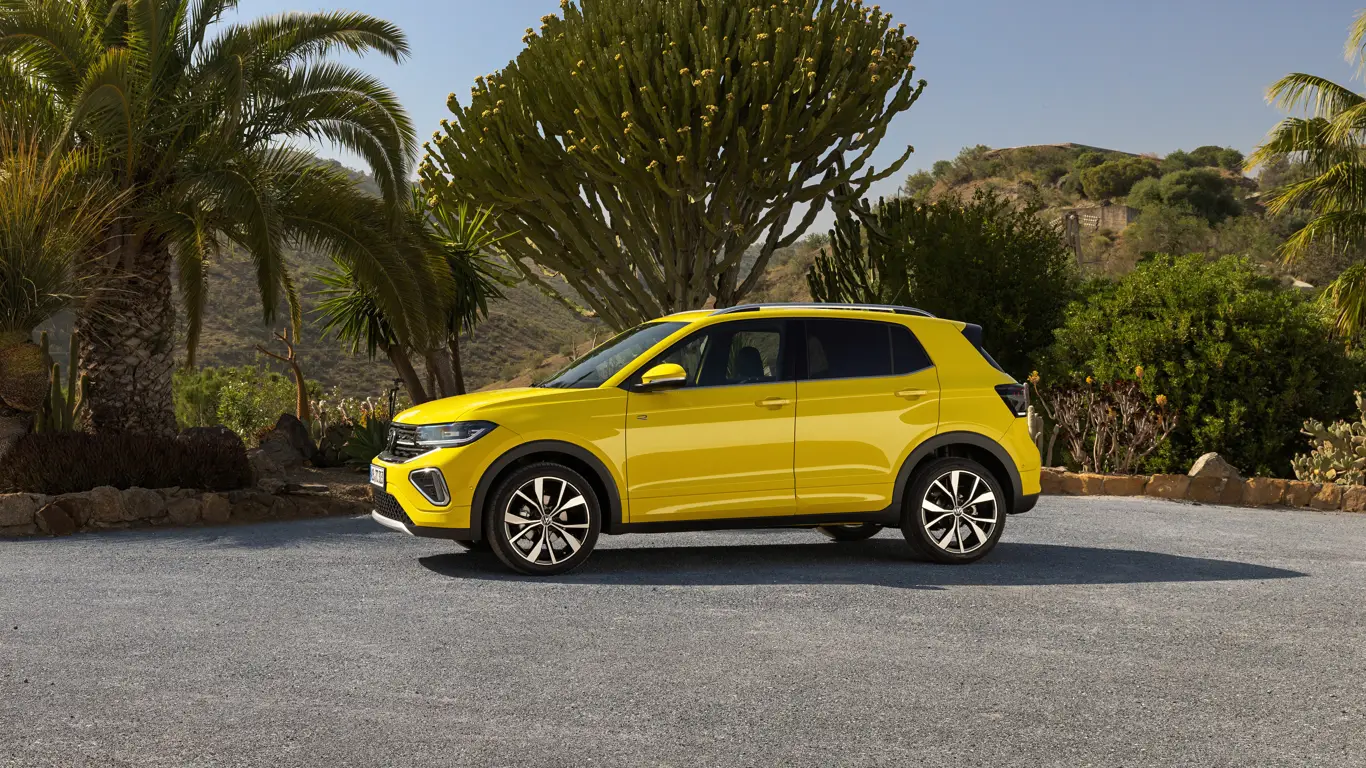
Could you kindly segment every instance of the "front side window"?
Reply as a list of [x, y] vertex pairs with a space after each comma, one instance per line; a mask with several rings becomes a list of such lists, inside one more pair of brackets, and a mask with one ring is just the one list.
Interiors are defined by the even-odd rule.
[[687, 325], [683, 322], [655, 322], [645, 324], [624, 332], [606, 342], [538, 386], [554, 388], [587, 389], [598, 387], [654, 346]]
[[656, 365], [671, 363], [680, 365], [687, 373], [687, 387], [716, 387], [784, 381], [788, 379], [785, 370], [783, 322], [779, 321], [727, 322], [698, 331], [677, 344], [644, 368], [642, 372]]

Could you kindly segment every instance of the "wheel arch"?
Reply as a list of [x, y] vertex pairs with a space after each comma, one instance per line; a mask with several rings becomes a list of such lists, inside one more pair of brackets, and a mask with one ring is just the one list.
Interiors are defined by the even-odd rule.
[[903, 464], [897, 478], [891, 509], [900, 514], [904, 513], [905, 495], [919, 467], [932, 460], [947, 457], [958, 457], [971, 459], [981, 464], [996, 477], [1009, 497], [1005, 508], [1013, 515], [1023, 496], [1021, 475], [1010, 454], [1000, 443], [980, 433], [968, 432], [950, 432], [938, 435], [924, 442], [911, 453]]
[[610, 534], [621, 525], [623, 519], [620, 495], [614, 478], [604, 461], [587, 449], [571, 443], [553, 440], [541, 440], [521, 444], [504, 453], [487, 468], [476, 485], [471, 504], [470, 524], [471, 538], [476, 541], [483, 540], [483, 526], [489, 496], [501, 478], [528, 464], [546, 461], [562, 464], [584, 476], [592, 486], [604, 508], [603, 531]]

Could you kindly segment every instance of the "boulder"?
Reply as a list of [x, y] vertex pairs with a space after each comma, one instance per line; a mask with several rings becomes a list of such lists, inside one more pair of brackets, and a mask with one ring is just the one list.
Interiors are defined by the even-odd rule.
[[1185, 497], [1189, 500], [1205, 504], [1220, 504], [1225, 484], [1229, 481], [1225, 478], [1212, 475], [1190, 477]]
[[1251, 506], [1267, 506], [1279, 504], [1282, 500], [1286, 491], [1286, 481], [1273, 478], [1256, 477], [1245, 481], [1242, 503]]
[[1341, 508], [1343, 497], [1343, 487], [1333, 483], [1323, 484], [1310, 501], [1309, 506], [1315, 509], [1324, 510], [1337, 510]]
[[1104, 494], [1114, 496], [1138, 496], [1143, 494], [1149, 478], [1141, 475], [1120, 475], [1118, 476], [1105, 476], [1103, 483]]
[[46, 502], [46, 497], [35, 494], [18, 493], [20, 494], [0, 494], [0, 528], [5, 528], [34, 525], [35, 521], [35, 516], [38, 511]]
[[327, 427], [318, 445], [318, 454], [313, 461], [316, 467], [340, 467], [345, 465], [348, 459], [344, 449], [352, 434], [352, 429], [346, 426], [338, 425], [332, 425]]
[[1366, 513], [1366, 486], [1351, 486], [1343, 489], [1342, 506], [1342, 511], [1352, 513]]
[[1144, 492], [1147, 496], [1172, 500], [1185, 500], [1192, 479], [1185, 475], [1153, 475], [1145, 486]]
[[1044, 495], [1057, 495], [1063, 493], [1063, 480], [1065, 473], [1056, 469], [1043, 468], [1040, 475], [1041, 491]]
[[128, 522], [156, 520], [165, 516], [166, 512], [166, 500], [157, 491], [134, 487], [122, 492], [123, 519]]
[[1283, 505], [1294, 507], [1307, 507], [1310, 502], [1320, 491], [1319, 484], [1300, 481], [1286, 481], [1285, 490], [1282, 500]]
[[229, 500], [221, 494], [213, 493], [206, 493], [201, 498], [201, 515], [204, 522], [208, 524], [219, 525], [225, 524], [230, 521], [232, 509]]
[[295, 469], [303, 466], [305, 459], [304, 455], [292, 446], [287, 436], [272, 431], [263, 438], [258, 449], [249, 452], [249, 458], [258, 481], [273, 474], [281, 474], [286, 470]]
[[66, 536], [74, 534], [78, 529], [77, 521], [59, 502], [51, 502], [37, 512], [36, 521], [39, 530], [43, 533], [54, 536]]
[[1245, 492], [1245, 481], [1238, 478], [1230, 478], [1226, 479], [1218, 501], [1219, 504], [1230, 506], [1238, 505], [1242, 503]]
[[1217, 453], [1211, 453], [1205, 454], [1198, 458], [1189, 471], [1188, 476], [1193, 478], [1200, 477], [1212, 477], [1226, 479], [1242, 479], [1235, 467], [1229, 464]]
[[110, 486], [100, 486], [84, 494], [89, 502], [87, 514], [82, 521], [84, 525], [111, 525], [126, 521], [122, 495], [119, 490]]
[[176, 498], [168, 503], [166, 508], [168, 522], [175, 525], [184, 526], [192, 525], [199, 522], [201, 514], [201, 501], [196, 498]]
[[307, 461], [312, 462], [318, 458], [318, 449], [312, 439], [308, 428], [302, 421], [292, 414], [282, 414], [277, 421], [270, 437], [277, 438], [282, 437], [288, 445]]

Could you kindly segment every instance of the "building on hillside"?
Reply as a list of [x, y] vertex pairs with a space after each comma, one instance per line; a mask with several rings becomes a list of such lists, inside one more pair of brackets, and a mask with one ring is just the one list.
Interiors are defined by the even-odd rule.
[[1067, 243], [1073, 248], [1080, 266], [1083, 262], [1082, 247], [1085, 238], [1105, 230], [1117, 233], [1121, 232], [1137, 220], [1140, 210], [1125, 205], [1104, 203], [1095, 205], [1059, 210], [1054, 223], [1060, 225]]

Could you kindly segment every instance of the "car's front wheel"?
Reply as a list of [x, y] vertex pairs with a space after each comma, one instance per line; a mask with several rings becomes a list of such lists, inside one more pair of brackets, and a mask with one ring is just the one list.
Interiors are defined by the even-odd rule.
[[581, 474], [563, 465], [546, 462], [523, 467], [504, 478], [495, 489], [485, 522], [485, 537], [496, 555], [510, 568], [528, 575], [547, 576], [565, 573], [581, 565], [589, 556], [597, 540], [601, 526], [601, 506], [593, 488]]
[[919, 471], [911, 485], [903, 522], [903, 533], [913, 550], [921, 557], [938, 563], [955, 564], [971, 563], [984, 557], [995, 547], [1003, 532], [1006, 513], [1005, 495], [999, 482], [991, 472], [975, 461], [959, 458], [945, 458], [934, 461]]
[[883, 528], [881, 524], [871, 523], [863, 523], [859, 524], [852, 524], [821, 526], [817, 529], [827, 537], [838, 542], [852, 542], [865, 540], [877, 535]]

